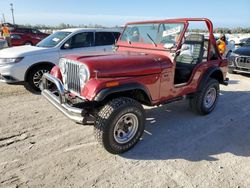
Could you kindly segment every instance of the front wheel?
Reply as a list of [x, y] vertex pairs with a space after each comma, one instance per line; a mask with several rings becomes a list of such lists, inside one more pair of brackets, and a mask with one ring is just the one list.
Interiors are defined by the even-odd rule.
[[41, 79], [44, 73], [48, 73], [51, 70], [52, 66], [46, 65], [40, 65], [38, 66], [37, 66], [31, 69], [28, 74], [27, 79], [27, 83], [25, 85], [26, 89], [32, 92], [32, 93], [36, 93], [40, 92], [40, 90], [39, 86], [41, 82]]
[[194, 94], [190, 100], [190, 106], [194, 111], [200, 113], [198, 114], [205, 115], [211, 113], [214, 109], [217, 103], [218, 98], [219, 94], [219, 82], [215, 79], [209, 79], [208, 81], [202, 90]]
[[99, 142], [107, 151], [113, 154], [119, 154], [124, 152], [130, 149], [138, 142], [144, 131], [145, 123], [145, 113], [143, 108], [140, 103], [132, 99], [124, 97], [120, 97], [122, 98], [117, 98], [112, 100], [102, 107], [99, 112], [97, 116], [94, 128], [94, 133], [96, 137]]

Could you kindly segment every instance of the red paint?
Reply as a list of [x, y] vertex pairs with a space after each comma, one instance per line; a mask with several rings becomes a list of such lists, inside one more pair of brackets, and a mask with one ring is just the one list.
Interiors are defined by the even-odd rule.
[[58, 66], [55, 66], [51, 69], [50, 74], [62, 81], [62, 77], [60, 69]]

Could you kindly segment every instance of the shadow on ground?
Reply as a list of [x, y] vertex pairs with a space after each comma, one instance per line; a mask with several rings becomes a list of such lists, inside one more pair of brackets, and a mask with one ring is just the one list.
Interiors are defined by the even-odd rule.
[[245, 91], [235, 92], [229, 91], [231, 92], [224, 91], [221, 94], [216, 108], [211, 115], [203, 116], [197, 115], [190, 110], [188, 104], [188, 100], [174, 103], [164, 106], [147, 110], [147, 117], [146, 130], [142, 140], [131, 150], [121, 156], [125, 158], [141, 160], [157, 160], [180, 159], [185, 159], [191, 161], [199, 161], [203, 160], [212, 161], [218, 160], [215, 155], [230, 153], [237, 156], [250, 156], [250, 102], [250, 92]]

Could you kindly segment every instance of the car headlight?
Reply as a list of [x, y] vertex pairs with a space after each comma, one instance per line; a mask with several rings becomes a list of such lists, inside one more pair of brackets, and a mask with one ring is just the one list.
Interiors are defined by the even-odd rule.
[[0, 64], [11, 64], [20, 62], [23, 58], [24, 57], [18, 57], [16, 58], [0, 58]]
[[82, 86], [89, 80], [90, 74], [88, 69], [86, 65], [82, 64], [81, 63], [79, 70], [80, 85]]
[[66, 64], [67, 60], [65, 58], [61, 58], [59, 61], [59, 67], [61, 71], [61, 72], [64, 76], [66, 73]]

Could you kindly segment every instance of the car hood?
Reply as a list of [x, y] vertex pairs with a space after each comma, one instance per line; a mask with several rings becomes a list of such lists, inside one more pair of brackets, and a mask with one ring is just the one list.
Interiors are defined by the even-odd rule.
[[234, 53], [239, 54], [237, 55], [250, 56], [250, 46], [243, 46], [245, 47], [241, 47], [235, 50]]
[[21, 57], [30, 55], [34, 55], [38, 54], [45, 53], [53, 51], [53, 48], [45, 48], [33, 46], [25, 45], [24, 46], [20, 46], [8, 48], [4, 49], [0, 51], [0, 58], [8, 58]]
[[170, 59], [166, 56], [154, 54], [141, 53], [129, 52], [110, 52], [112, 53], [107, 53], [92, 55], [78, 56], [72, 56], [72, 58], [85, 64], [88, 66], [92, 77], [98, 76], [103, 78], [108, 77], [121, 77], [140, 76], [161, 73], [161, 66], [163, 62], [166, 62], [165, 66], [167, 65], [172, 66]]

